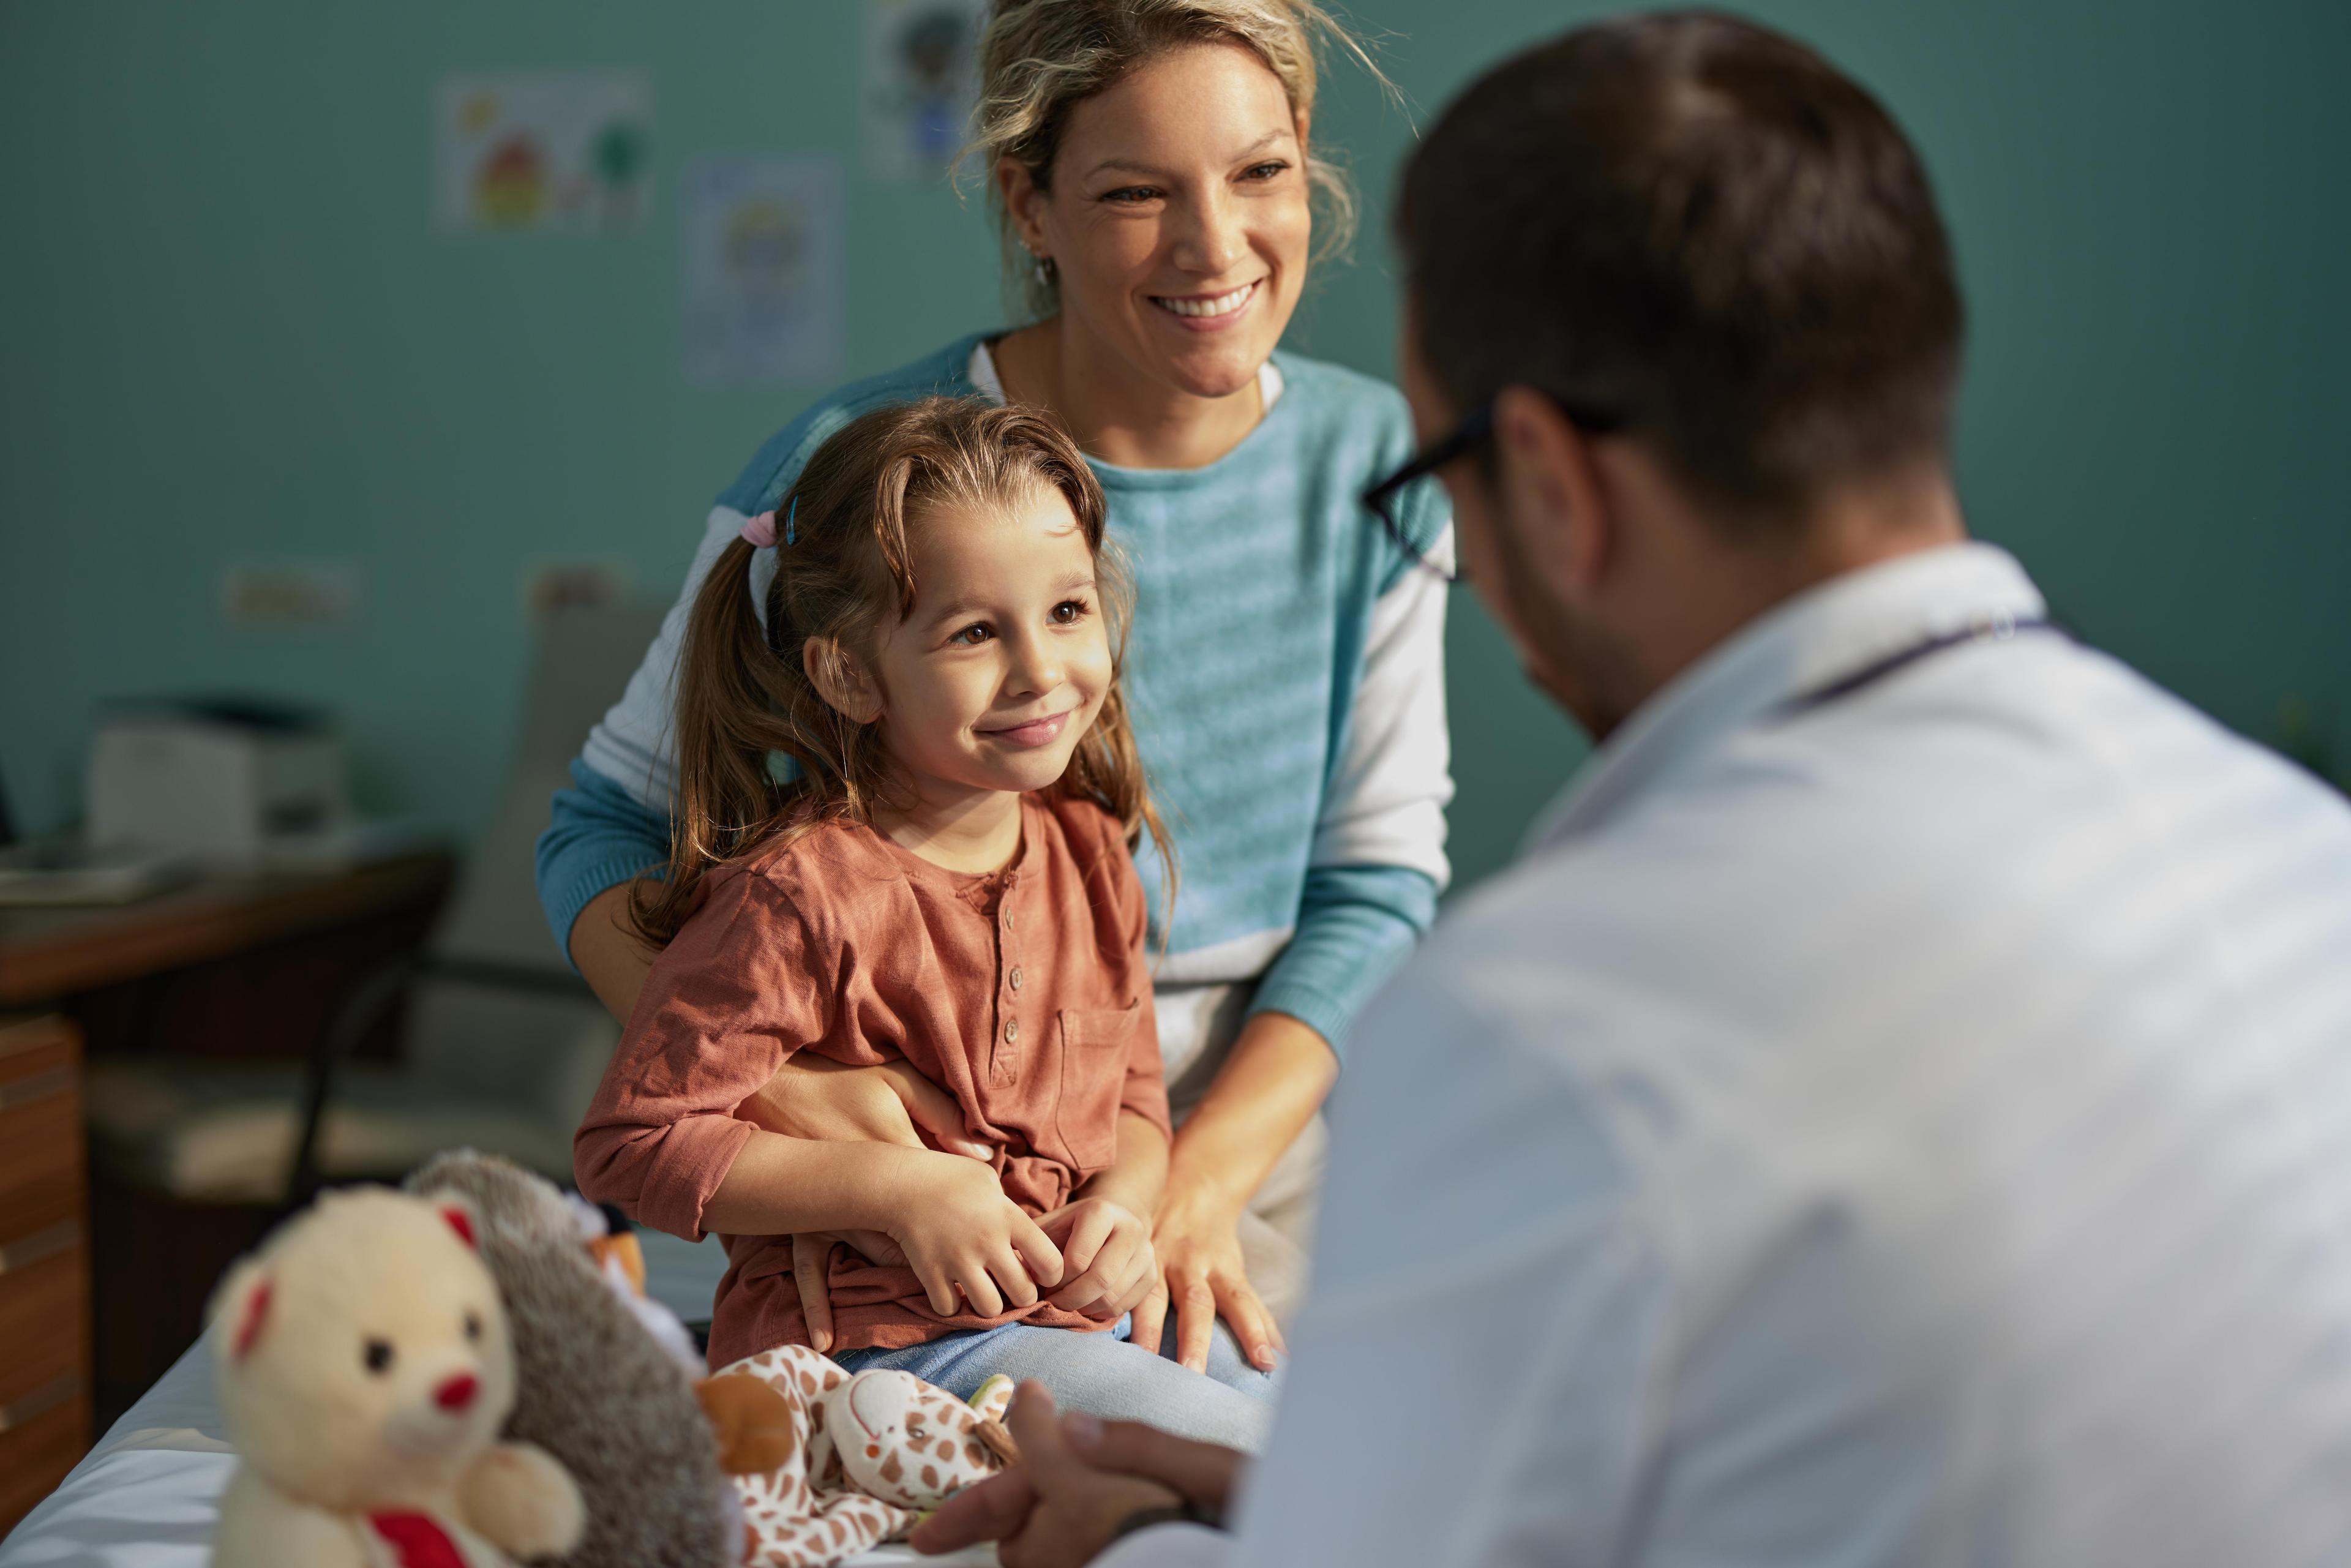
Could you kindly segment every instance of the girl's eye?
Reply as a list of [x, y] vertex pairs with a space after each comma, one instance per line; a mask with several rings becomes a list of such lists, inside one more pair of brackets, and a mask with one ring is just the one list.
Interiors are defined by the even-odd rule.
[[1059, 624], [1070, 624], [1082, 619], [1089, 610], [1084, 601], [1070, 600], [1056, 605], [1051, 612], [1054, 622]]
[[949, 640], [952, 644], [965, 646], [977, 646], [985, 643], [990, 635], [989, 629], [985, 624], [976, 623], [955, 633]]

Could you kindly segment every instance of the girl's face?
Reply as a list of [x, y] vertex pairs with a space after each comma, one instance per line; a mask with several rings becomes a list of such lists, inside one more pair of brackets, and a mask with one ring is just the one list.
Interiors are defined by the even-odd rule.
[[909, 520], [917, 603], [887, 636], [873, 663], [883, 708], [879, 725], [883, 744], [925, 794], [936, 797], [940, 786], [975, 791], [1029, 791], [1059, 781], [1078, 742], [1092, 726], [1113, 681], [1113, 662], [1092, 552], [1071, 508], [1057, 489], [1040, 482], [1008, 505], [976, 510], [948, 507]]
[[1249, 50], [1235, 45], [1200, 44], [1161, 54], [1072, 110], [1044, 192], [1037, 191], [1025, 170], [1008, 161], [999, 172], [1008, 207], [1032, 253], [1051, 257], [1057, 268], [1064, 329], [1081, 331], [1144, 376], [1196, 396], [1223, 397], [1245, 389], [1274, 350], [1295, 308], [1307, 269], [1311, 227], [1302, 121], [1294, 114], [1281, 82]]

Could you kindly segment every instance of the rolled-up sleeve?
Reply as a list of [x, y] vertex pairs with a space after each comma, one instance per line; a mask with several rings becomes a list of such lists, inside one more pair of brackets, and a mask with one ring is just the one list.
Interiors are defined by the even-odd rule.
[[615, 1204], [639, 1222], [694, 1240], [703, 1239], [703, 1213], [755, 1129], [732, 1113], [769, 1080], [793, 1051], [821, 1038], [827, 1026], [820, 958], [799, 914], [769, 880], [755, 873], [715, 873], [705, 900], [658, 960], [574, 1143], [574, 1176], [583, 1196]]

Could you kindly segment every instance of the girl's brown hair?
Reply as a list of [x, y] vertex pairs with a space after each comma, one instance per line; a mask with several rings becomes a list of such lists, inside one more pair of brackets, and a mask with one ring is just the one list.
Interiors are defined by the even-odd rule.
[[[646, 938], [664, 945], [686, 921], [702, 877], [716, 865], [781, 846], [827, 821], [871, 822], [874, 806], [890, 801], [893, 778], [873, 722], [859, 721], [829, 702], [807, 670], [810, 661], [845, 674], [852, 656], [870, 654], [916, 603], [909, 528], [942, 507], [1001, 507], [1044, 486], [1066, 500], [1093, 555], [1113, 659], [1113, 683], [1056, 788], [1066, 796], [1096, 803], [1121, 823], [1131, 849], [1146, 831], [1174, 875], [1173, 848], [1151, 800], [1116, 674], [1123, 664], [1132, 591], [1105, 531], [1106, 504], [1099, 482], [1069, 436], [1039, 413], [963, 399], [933, 397], [862, 414], [823, 442], [779, 502], [776, 570], [759, 614], [750, 576], [755, 547], [738, 538], [721, 552], [694, 601], [680, 663], [671, 852], [664, 880], [638, 883], [631, 913]], [[797, 764], [797, 777], [779, 780], [770, 760], [778, 753]]]

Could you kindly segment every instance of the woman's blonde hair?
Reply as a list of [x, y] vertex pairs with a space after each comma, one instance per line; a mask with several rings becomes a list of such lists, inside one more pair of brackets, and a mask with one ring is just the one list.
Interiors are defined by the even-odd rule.
[[[999, 160], [1009, 158], [1025, 167], [1039, 188], [1046, 189], [1071, 108], [1112, 86], [1137, 65], [1173, 47], [1221, 42], [1249, 48], [1281, 83], [1295, 116], [1311, 115], [1318, 89], [1318, 45], [1326, 45], [1358, 60], [1384, 89], [1390, 87], [1359, 40], [1315, 0], [997, 0], [981, 47], [981, 84], [972, 142], [967, 152], [987, 184], [1002, 239], [1008, 301], [1017, 314], [1039, 320], [1058, 309], [1058, 285], [1050, 269], [1037, 267], [1021, 246], [993, 177]], [[1338, 164], [1308, 150], [1304, 160], [1311, 194], [1319, 207], [1317, 258], [1343, 250], [1353, 237], [1358, 215], [1353, 186]]]
[[[967, 399], [932, 397], [869, 413], [850, 423], [818, 447], [778, 507], [782, 524], [762, 622], [750, 584], [751, 542], [730, 542], [709, 571], [691, 610], [679, 670], [671, 853], [664, 880], [638, 883], [631, 905], [635, 925], [649, 941], [666, 945], [692, 913], [700, 880], [716, 865], [782, 846], [827, 821], [869, 822], [894, 782], [876, 727], [836, 708], [809, 673], [810, 660], [843, 690], [852, 658], [866, 657], [916, 603], [910, 528], [939, 510], [1015, 505], [1041, 486], [1065, 499], [1095, 559], [1098, 594], [1113, 653], [1113, 684], [1056, 789], [1066, 796], [1096, 803], [1122, 824], [1130, 849], [1148, 831], [1174, 879], [1173, 847], [1150, 798], [1118, 678], [1133, 593], [1105, 534], [1106, 502], [1098, 480], [1070, 437], [1041, 413]], [[797, 763], [797, 777], [780, 782], [770, 764], [778, 753]]]

